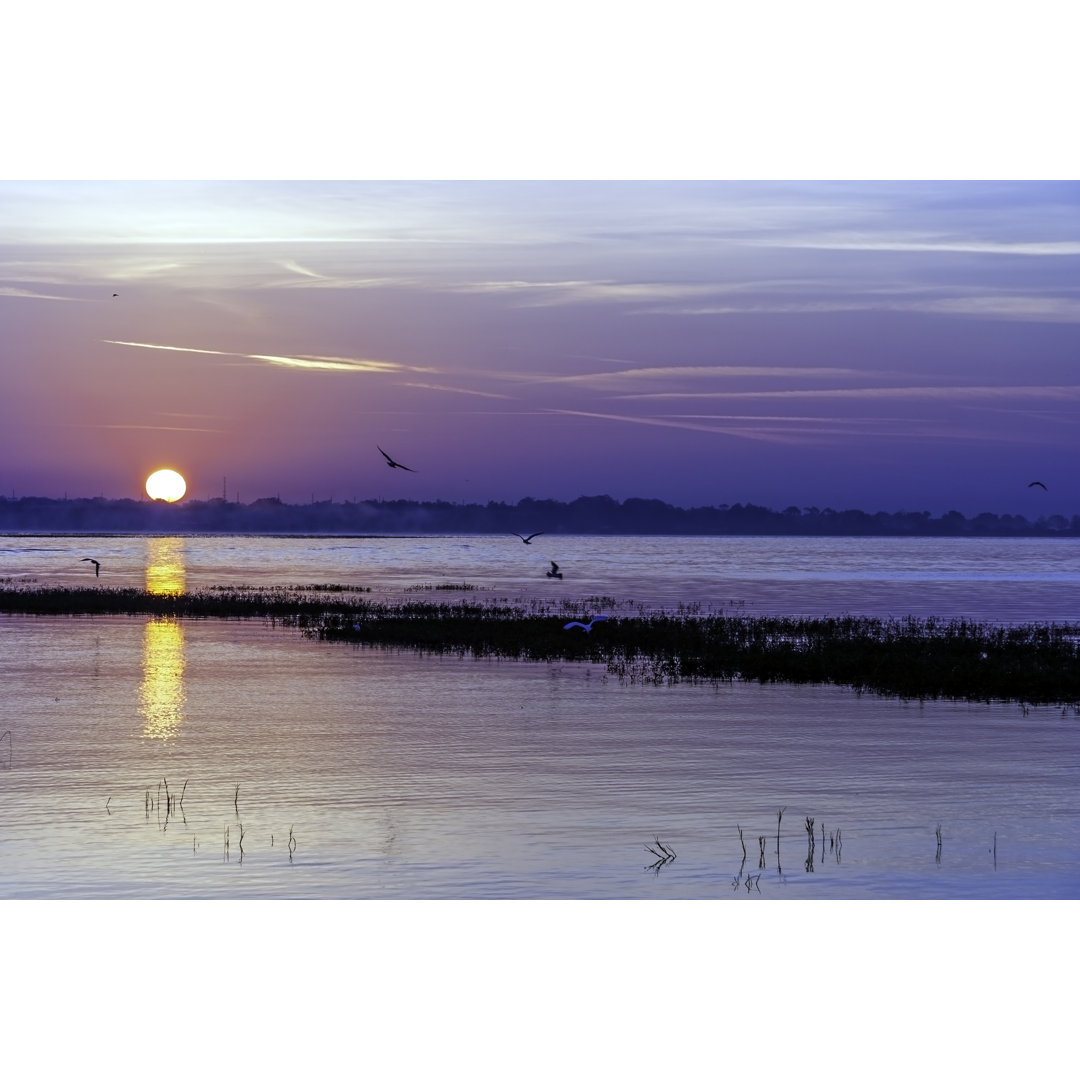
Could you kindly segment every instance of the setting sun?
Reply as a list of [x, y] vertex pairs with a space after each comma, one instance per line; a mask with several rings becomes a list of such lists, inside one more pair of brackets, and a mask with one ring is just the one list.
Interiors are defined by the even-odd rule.
[[177, 472], [170, 469], [162, 469], [154, 472], [147, 478], [145, 486], [147, 494], [153, 499], [174, 502], [183, 497], [187, 489], [186, 480]]

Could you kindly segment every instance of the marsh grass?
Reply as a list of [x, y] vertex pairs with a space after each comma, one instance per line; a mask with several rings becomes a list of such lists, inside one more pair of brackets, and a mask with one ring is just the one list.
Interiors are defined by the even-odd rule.
[[380, 603], [349, 594], [315, 595], [305, 587], [265, 589], [239, 588], [161, 595], [133, 589], [1, 587], [0, 612], [42, 615], [94, 615], [117, 614], [230, 619], [261, 618], [296, 628], [320, 640], [405, 648], [428, 654], [601, 663], [622, 681], [655, 683], [744, 681], [829, 684], [912, 699], [937, 698], [1064, 705], [1080, 712], [1080, 624], [988, 625], [967, 620], [839, 617], [807, 618], [635, 611], [632, 616], [611, 617], [590, 634], [567, 634], [562, 625], [567, 616], [587, 619], [598, 612], [587, 602], [500, 604], [473, 601]]

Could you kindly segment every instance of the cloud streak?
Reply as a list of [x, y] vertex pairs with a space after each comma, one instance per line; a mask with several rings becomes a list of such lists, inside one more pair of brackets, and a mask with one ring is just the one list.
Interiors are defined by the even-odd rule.
[[308, 370], [342, 371], [371, 374], [388, 374], [404, 372], [431, 373], [434, 369], [423, 367], [413, 367], [392, 362], [367, 358], [356, 358], [310, 355], [288, 356], [282, 355], [246, 353], [111, 339], [104, 339], [104, 343], [147, 349], [238, 358], [259, 361], [275, 365]]

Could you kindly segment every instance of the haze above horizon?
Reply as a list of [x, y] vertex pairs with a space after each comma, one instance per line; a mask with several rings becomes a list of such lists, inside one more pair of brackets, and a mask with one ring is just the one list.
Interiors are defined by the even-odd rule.
[[[193, 500], [241, 492], [246, 502], [275, 495], [288, 502], [379, 498], [481, 503], [599, 495], [660, 500], [677, 506], [756, 505], [1071, 515], [1080, 507], [1073, 472], [1079, 430], [1080, 184], [1063, 182], [265, 182], [144, 182], [0, 182], [0, 320], [5, 328], [0, 406], [0, 493], [138, 497], [148, 473], [165, 466], [185, 475]], [[388, 468], [378, 446], [415, 472]]]

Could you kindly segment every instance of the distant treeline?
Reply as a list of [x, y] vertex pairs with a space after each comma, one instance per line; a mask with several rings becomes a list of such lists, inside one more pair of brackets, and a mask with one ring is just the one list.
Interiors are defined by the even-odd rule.
[[604, 495], [578, 498], [569, 503], [525, 498], [516, 503], [458, 504], [442, 501], [379, 500], [288, 504], [275, 497], [244, 504], [220, 498], [171, 504], [146, 500], [93, 498], [53, 499], [40, 497], [0, 498], [0, 532], [304, 533], [371, 534], [462, 534], [533, 533], [659, 535], [1036, 536], [1080, 536], [1080, 514], [1067, 518], [1057, 514], [1031, 521], [1019, 515], [982, 513], [970, 519], [955, 510], [933, 518], [929, 512], [880, 512], [792, 506], [780, 511], [748, 503], [689, 508], [676, 507], [655, 499], [630, 498], [622, 502]]

